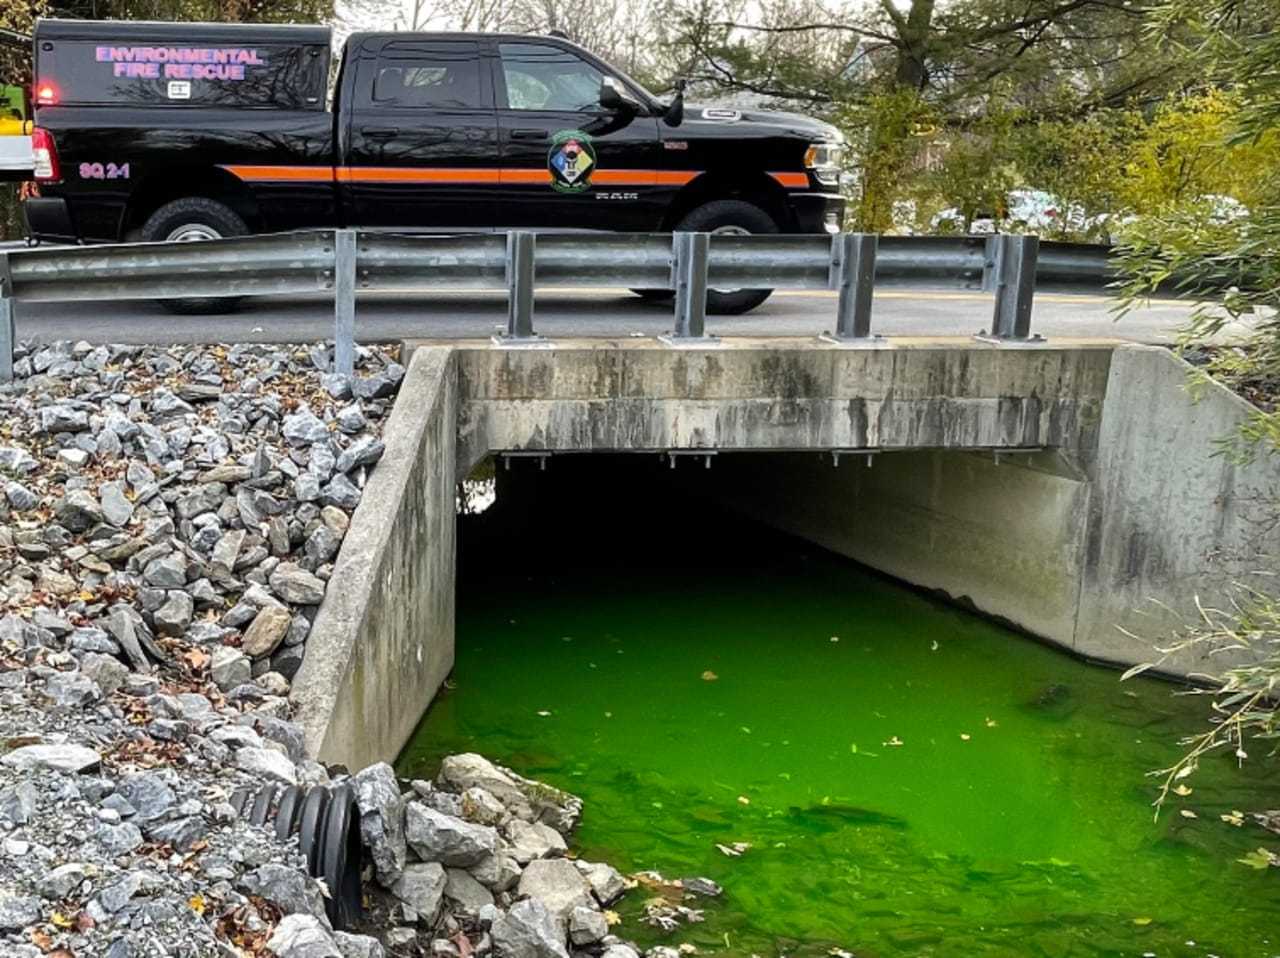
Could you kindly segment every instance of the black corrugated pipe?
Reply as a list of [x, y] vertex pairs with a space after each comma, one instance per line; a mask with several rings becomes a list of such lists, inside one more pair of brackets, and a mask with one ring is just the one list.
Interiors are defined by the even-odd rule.
[[283, 841], [296, 833], [311, 876], [324, 879], [331, 896], [326, 900], [326, 911], [335, 930], [348, 929], [361, 914], [361, 857], [360, 816], [353, 788], [348, 783], [339, 786], [289, 787], [267, 785], [254, 792], [246, 787], [235, 791], [230, 801], [238, 816], [247, 817], [252, 825], [273, 827], [277, 838]]

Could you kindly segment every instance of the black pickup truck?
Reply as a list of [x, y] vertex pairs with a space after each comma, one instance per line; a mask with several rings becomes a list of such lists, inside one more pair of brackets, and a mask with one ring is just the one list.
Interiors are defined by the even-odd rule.
[[[840, 193], [841, 135], [828, 124], [798, 115], [685, 106], [681, 92], [663, 101], [585, 50], [557, 37], [451, 33], [357, 33], [348, 38], [329, 101], [331, 32], [325, 27], [42, 20], [35, 29], [35, 155], [38, 193], [24, 204], [31, 237], [65, 242], [176, 241], [340, 225], [435, 232], [516, 229], [822, 233], [840, 230], [844, 204]], [[712, 291], [708, 309], [738, 313], [759, 304], [767, 290]]]

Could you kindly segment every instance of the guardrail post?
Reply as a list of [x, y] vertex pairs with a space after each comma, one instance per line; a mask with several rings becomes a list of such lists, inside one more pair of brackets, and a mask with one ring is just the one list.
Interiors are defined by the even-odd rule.
[[507, 330], [502, 339], [506, 341], [525, 341], [537, 339], [533, 326], [536, 235], [526, 231], [507, 232], [506, 259], [506, 279], [508, 290], [508, 319]]
[[994, 272], [995, 298], [992, 330], [989, 335], [982, 333], [982, 337], [1001, 342], [1031, 340], [1030, 330], [1039, 242], [1038, 236], [1029, 236], [1002, 234], [995, 238]]
[[675, 340], [707, 338], [705, 334], [709, 240], [709, 233], [673, 233], [673, 265], [675, 296], [675, 324], [671, 339]]
[[841, 233], [832, 237], [831, 285], [838, 290], [837, 327], [834, 340], [838, 342], [873, 340], [871, 328], [875, 264], [879, 237], [875, 234], [858, 233], [854, 234]]
[[9, 254], [0, 252], [0, 383], [12, 382], [14, 375], [14, 354], [16, 346], [16, 301], [14, 296], [10, 269]]
[[354, 375], [355, 343], [356, 234], [354, 230], [342, 229], [334, 231], [334, 294], [335, 338], [334, 371], [348, 377]]

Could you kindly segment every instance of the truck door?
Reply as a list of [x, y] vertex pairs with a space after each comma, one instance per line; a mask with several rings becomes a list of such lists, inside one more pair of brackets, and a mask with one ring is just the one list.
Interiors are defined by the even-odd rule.
[[497, 225], [503, 227], [555, 228], [560, 227], [631, 231], [657, 230], [672, 192], [671, 184], [661, 181], [657, 119], [634, 110], [609, 110], [600, 105], [600, 88], [606, 72], [571, 49], [548, 41], [520, 41], [498, 42], [494, 73], [502, 156]]
[[374, 51], [363, 50], [357, 65], [359, 72], [351, 88], [352, 104], [347, 124], [345, 153], [336, 172], [352, 225], [396, 227], [486, 228], [493, 225], [493, 199], [498, 176], [498, 139], [491, 75], [476, 40], [388, 40]]

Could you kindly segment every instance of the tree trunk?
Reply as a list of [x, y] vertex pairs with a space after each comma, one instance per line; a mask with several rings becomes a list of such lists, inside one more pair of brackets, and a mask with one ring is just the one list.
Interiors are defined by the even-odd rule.
[[927, 61], [934, 8], [934, 0], [913, 0], [906, 21], [898, 26], [901, 45], [898, 50], [895, 78], [896, 84], [916, 90], [923, 90], [928, 83]]

